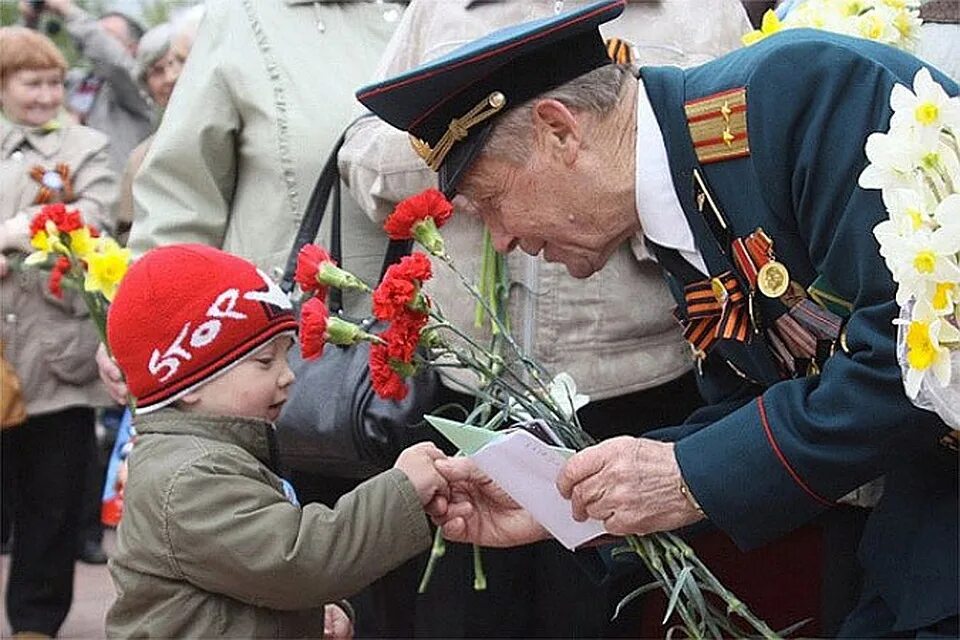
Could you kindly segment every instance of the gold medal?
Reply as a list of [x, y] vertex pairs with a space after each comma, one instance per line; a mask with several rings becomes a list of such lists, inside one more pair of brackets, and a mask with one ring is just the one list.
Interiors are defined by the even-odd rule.
[[770, 260], [761, 267], [758, 273], [757, 280], [757, 285], [762, 294], [770, 298], [778, 298], [787, 291], [790, 282], [788, 269], [782, 264], [774, 260]]
[[727, 297], [727, 290], [722, 282], [719, 278], [713, 277], [710, 282], [713, 294], [719, 304], [723, 304]]

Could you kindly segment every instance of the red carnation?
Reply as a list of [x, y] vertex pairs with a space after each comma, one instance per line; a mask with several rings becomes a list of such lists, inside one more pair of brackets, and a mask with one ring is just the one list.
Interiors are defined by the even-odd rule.
[[57, 226], [60, 231], [67, 233], [83, 228], [84, 224], [82, 217], [79, 211], [75, 209], [71, 210], [65, 210], [61, 219]]
[[428, 280], [432, 277], [432, 265], [429, 259], [425, 254], [419, 252], [415, 252], [410, 255], [402, 257], [400, 262], [390, 267], [398, 277], [402, 277], [409, 280], [417, 280], [421, 282]]
[[318, 297], [326, 299], [327, 288], [318, 281], [318, 272], [324, 263], [336, 264], [325, 249], [315, 244], [306, 244], [301, 249], [298, 255], [295, 276], [295, 280], [305, 293], [313, 293]]
[[402, 377], [391, 367], [389, 355], [385, 346], [377, 344], [372, 344], [370, 352], [370, 361], [371, 381], [373, 389], [381, 398], [399, 401], [404, 399], [408, 393], [408, 389]]
[[59, 298], [63, 298], [62, 284], [62, 280], [65, 274], [70, 270], [71, 266], [69, 259], [64, 256], [60, 256], [55, 263], [53, 269], [51, 270], [48, 282], [48, 288], [55, 297]]
[[429, 189], [421, 193], [401, 201], [385, 221], [384, 228], [390, 238], [395, 240], [414, 239], [433, 255], [440, 256], [444, 254], [443, 240], [438, 231], [449, 219], [453, 211], [453, 206], [442, 193], [435, 189]]
[[412, 363], [417, 347], [420, 341], [421, 333], [430, 318], [427, 314], [408, 310], [396, 318], [380, 337], [387, 342], [387, 352], [391, 359], [407, 364]]
[[324, 301], [316, 296], [306, 301], [301, 308], [301, 312], [299, 334], [302, 354], [303, 358], [309, 360], [318, 358], [322, 353], [327, 337], [327, 325], [329, 317], [329, 313]]
[[391, 320], [401, 314], [415, 298], [418, 288], [413, 282], [400, 278], [390, 277], [389, 269], [384, 279], [374, 292], [372, 298], [372, 307], [375, 317], [381, 320]]

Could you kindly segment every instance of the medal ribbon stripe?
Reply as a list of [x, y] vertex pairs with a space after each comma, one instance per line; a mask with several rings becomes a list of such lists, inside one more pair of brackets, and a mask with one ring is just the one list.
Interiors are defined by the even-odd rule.
[[687, 309], [687, 314], [684, 329], [684, 336], [696, 350], [705, 353], [720, 339], [730, 339], [745, 342], [749, 334], [750, 323], [745, 303], [746, 297], [733, 273], [729, 271], [715, 278], [699, 281], [686, 286], [684, 290]]

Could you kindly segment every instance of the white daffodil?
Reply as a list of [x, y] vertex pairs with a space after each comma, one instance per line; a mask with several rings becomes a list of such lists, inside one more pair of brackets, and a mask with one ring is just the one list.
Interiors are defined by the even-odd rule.
[[960, 266], [958, 266], [956, 254], [960, 248], [960, 237], [942, 228], [934, 231], [922, 230], [906, 237], [896, 236], [877, 237], [882, 244], [881, 253], [885, 258], [894, 278], [898, 282], [897, 301], [900, 305], [904, 305], [912, 298], [921, 298], [927, 294], [927, 283], [952, 282], [960, 281]]
[[[548, 384], [548, 391], [555, 405], [568, 420], [578, 410], [589, 403], [589, 396], [578, 393], [575, 381], [567, 372], [561, 372]], [[533, 420], [532, 416], [511, 398], [510, 405], [510, 414], [522, 420]]]
[[953, 313], [957, 309], [956, 305], [960, 291], [960, 285], [956, 282], [927, 282], [925, 294], [922, 299], [928, 302], [936, 315], [946, 317]]
[[933, 215], [936, 222], [943, 228], [950, 228], [951, 232], [960, 236], [960, 194], [952, 194], [937, 205]]
[[885, 189], [882, 193], [882, 199], [890, 216], [890, 220], [894, 223], [901, 235], [906, 236], [925, 228], [933, 229], [933, 210], [930, 203], [923, 193], [915, 189]]
[[950, 350], [943, 344], [960, 342], [960, 332], [956, 327], [936, 316], [931, 308], [925, 303], [919, 301], [915, 304], [911, 320], [900, 319], [894, 320], [895, 324], [904, 325], [907, 369], [905, 380], [905, 388], [908, 396], [912, 399], [917, 397], [922, 383], [928, 372], [932, 372], [941, 386], [949, 384], [951, 376], [951, 367]]
[[886, 133], [875, 132], [868, 136], [865, 147], [865, 152], [870, 163], [859, 176], [858, 183], [863, 189], [883, 189], [912, 188], [915, 182], [914, 174], [923, 155], [915, 133], [909, 129], [900, 128]]
[[917, 72], [913, 81], [913, 91], [900, 84], [895, 85], [892, 91], [890, 104], [894, 111], [891, 121], [891, 128], [910, 127], [918, 130], [924, 145], [927, 146], [936, 141], [942, 128], [949, 127], [960, 130], [960, 98], [949, 96], [940, 84], [934, 81], [928, 69], [924, 67]]
[[[916, 50], [919, 44], [920, 34], [920, 29], [922, 22], [919, 16], [919, 10], [905, 6], [893, 7], [895, 10], [895, 14], [892, 20], [892, 24], [899, 34], [899, 42], [897, 44], [906, 50], [912, 52]], [[888, 6], [892, 6], [889, 2], [885, 2]]]

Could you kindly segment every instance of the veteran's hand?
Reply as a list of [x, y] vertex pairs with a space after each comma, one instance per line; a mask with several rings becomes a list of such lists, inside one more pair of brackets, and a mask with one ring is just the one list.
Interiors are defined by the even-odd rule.
[[449, 492], [445, 478], [435, 468], [434, 462], [439, 459], [444, 458], [445, 454], [431, 442], [422, 442], [411, 446], [401, 452], [393, 467], [403, 471], [415, 488], [422, 504], [430, 514], [443, 508], [436, 506], [438, 502], [442, 504]]
[[323, 638], [326, 640], [352, 640], [354, 633], [354, 629], [353, 624], [349, 617], [343, 609], [336, 604], [327, 604], [324, 608], [324, 613], [325, 617]]
[[443, 515], [432, 514], [434, 523], [441, 527], [444, 537], [455, 542], [467, 542], [492, 547], [510, 547], [523, 545], [549, 538], [548, 532], [527, 512], [467, 458], [448, 458], [436, 461], [436, 467], [450, 485], [450, 496], [446, 511]]
[[123, 377], [121, 370], [108, 353], [105, 345], [101, 343], [96, 353], [96, 360], [98, 367], [100, 377], [112, 399], [119, 404], [123, 405], [127, 403], [127, 398], [128, 390]]
[[637, 534], [642, 535], [654, 532], [673, 530], [704, 518], [680, 491], [681, 474], [674, 452], [674, 444], [640, 438], [618, 437], [603, 442], [578, 453], [568, 460], [557, 481], [557, 486], [561, 494], [572, 501], [573, 515], [576, 520], [583, 521], [589, 517], [603, 521], [607, 532], [617, 535]]

